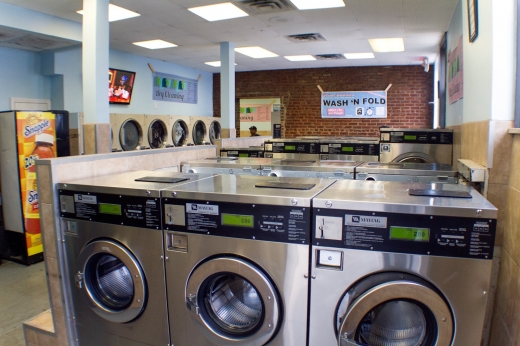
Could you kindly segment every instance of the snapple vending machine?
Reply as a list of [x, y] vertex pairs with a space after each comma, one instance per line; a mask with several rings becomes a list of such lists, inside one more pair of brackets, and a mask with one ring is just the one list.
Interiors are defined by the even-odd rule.
[[69, 132], [69, 115], [67, 111], [9, 111], [0, 113], [0, 179], [2, 195], [3, 227], [0, 227], [0, 250], [2, 258], [20, 263], [31, 264], [43, 260], [43, 251], [42, 236], [40, 226], [40, 213], [36, 172], [36, 160], [70, 155]]

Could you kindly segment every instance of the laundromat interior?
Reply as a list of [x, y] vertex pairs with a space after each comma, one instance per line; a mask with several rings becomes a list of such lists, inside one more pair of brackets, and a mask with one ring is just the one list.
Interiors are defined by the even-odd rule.
[[520, 345], [520, 120], [518, 70], [518, 2], [511, 0], [318, 0], [170, 0], [133, 1], [0, 0], [0, 342], [0, 346], [36, 345], [293, 346], [478, 346]]

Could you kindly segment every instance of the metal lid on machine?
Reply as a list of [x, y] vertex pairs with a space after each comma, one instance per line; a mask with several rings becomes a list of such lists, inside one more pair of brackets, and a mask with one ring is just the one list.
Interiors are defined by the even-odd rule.
[[133, 171], [119, 174], [113, 174], [81, 179], [58, 184], [58, 190], [70, 190], [86, 192], [93, 192], [109, 194], [116, 194], [149, 197], [160, 197], [160, 191], [173, 185], [189, 183], [214, 176], [213, 174], [187, 173], [181, 173], [161, 171]]
[[446, 164], [424, 163], [397, 162], [393, 163], [368, 162], [356, 167], [356, 173], [375, 174], [398, 175], [428, 176], [438, 176], [440, 175], [452, 177], [458, 177], [458, 172], [450, 165]]
[[167, 190], [171, 191], [172, 195], [177, 198], [210, 201], [233, 202], [287, 206], [310, 207], [312, 198], [337, 180], [331, 179], [303, 178], [291, 178], [260, 176], [236, 175], [219, 175], [196, 182], [169, 188]]
[[[472, 187], [458, 184], [423, 184], [380, 181], [342, 180], [333, 185], [313, 199], [313, 206], [317, 208], [396, 213], [418, 215], [431, 215], [461, 217], [478, 217], [496, 219], [497, 215], [497, 209]], [[472, 198], [461, 198], [414, 196], [409, 194], [409, 190], [428, 190], [454, 192], [468, 192]]]
[[197, 160], [185, 162], [184, 165], [188, 165], [190, 167], [225, 167], [234, 168], [238, 169], [247, 167], [253, 169], [261, 169], [263, 165], [270, 164], [279, 160], [275, 160], [267, 158], [252, 158], [230, 157], [216, 157], [212, 158], [208, 158], [201, 160]]
[[333, 172], [354, 173], [356, 167], [363, 163], [362, 161], [336, 161], [332, 162], [326, 161], [300, 160], [290, 159], [281, 159], [273, 161], [271, 164], [265, 164], [263, 168], [267, 167], [274, 170], [301, 171], [324, 172]]

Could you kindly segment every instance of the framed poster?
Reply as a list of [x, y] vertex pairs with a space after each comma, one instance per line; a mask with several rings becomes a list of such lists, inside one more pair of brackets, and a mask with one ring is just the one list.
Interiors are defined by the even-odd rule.
[[469, 37], [469, 41], [472, 42], [477, 38], [478, 34], [478, 14], [477, 1], [479, 0], [467, 0], [468, 16]]

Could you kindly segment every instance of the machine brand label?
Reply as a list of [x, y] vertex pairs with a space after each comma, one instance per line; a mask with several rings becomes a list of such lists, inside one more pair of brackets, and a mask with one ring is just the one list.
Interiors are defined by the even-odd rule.
[[380, 217], [361, 215], [353, 215], [345, 214], [345, 225], [350, 226], [372, 227], [375, 228], [387, 228], [387, 217]]
[[198, 214], [219, 215], [219, 206], [217, 205], [197, 204], [193, 203], [186, 203], [186, 212], [189, 213]]
[[79, 194], [75, 194], [74, 196], [75, 202], [90, 204], [97, 204], [97, 197], [95, 196]]

